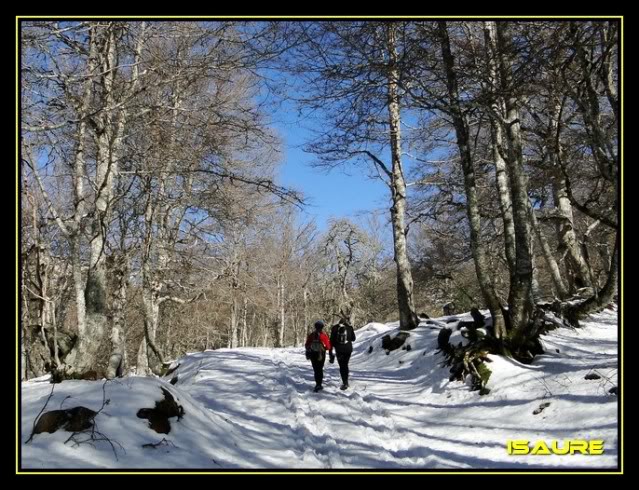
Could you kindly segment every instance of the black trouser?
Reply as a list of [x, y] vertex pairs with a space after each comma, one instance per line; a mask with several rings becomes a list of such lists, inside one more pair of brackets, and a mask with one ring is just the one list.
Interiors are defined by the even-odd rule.
[[348, 381], [349, 371], [348, 364], [352, 353], [352, 349], [351, 351], [341, 352], [336, 352], [336, 355], [340, 370], [340, 373], [343, 383], [348, 386]]
[[316, 355], [311, 354], [311, 360], [313, 368], [316, 385], [322, 385], [323, 377], [323, 369], [325, 362], [326, 356], [324, 355], [321, 356], [321, 359], [318, 359]]

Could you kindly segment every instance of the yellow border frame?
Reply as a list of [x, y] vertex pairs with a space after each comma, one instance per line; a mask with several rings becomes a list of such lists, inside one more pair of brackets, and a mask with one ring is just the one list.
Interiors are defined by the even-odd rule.
[[[257, 471], [109, 471], [20, 471], [18, 454], [20, 445], [19, 434], [19, 413], [18, 398], [21, 380], [19, 380], [20, 330], [18, 313], [19, 305], [19, 290], [16, 296], [16, 459], [16, 475], [23, 475], [147, 475], [247, 475], [305, 475], [309, 474], [352, 475], [506, 475], [529, 474], [564, 475], [624, 475], [624, 437], [621, 438], [619, 457], [619, 471], [447, 471], [360, 471], [271, 471], [267, 470]], [[19, 119], [20, 78], [19, 71], [19, 23], [21, 19], [136, 19], [237, 19], [256, 20], [279, 19], [318, 20], [356, 19], [371, 20], [406, 19], [566, 19], [620, 19], [620, 102], [624, 93], [623, 78], [624, 42], [624, 16], [604, 15], [600, 16], [588, 15], [572, 16], [560, 15], [554, 16], [550, 15], [512, 16], [505, 15], [487, 16], [415, 16], [411, 15], [403, 16], [260, 16], [237, 15], [205, 16], [157, 16], [149, 15], [137, 16], [89, 15], [59, 16], [17, 15], [16, 20], [16, 123]], [[621, 103], [620, 140], [620, 164], [621, 168], [620, 187], [621, 266], [620, 273], [621, 304], [623, 305], [623, 205], [624, 120], [623, 103]], [[16, 284], [19, 284], [19, 213], [20, 171], [16, 175]], [[620, 432], [623, 432], [623, 417], [624, 383], [623, 363], [621, 363], [621, 391]], [[16, 167], [19, 171], [20, 129], [16, 124]], [[621, 318], [620, 327], [619, 352], [623, 353], [623, 307], [619, 313]]]

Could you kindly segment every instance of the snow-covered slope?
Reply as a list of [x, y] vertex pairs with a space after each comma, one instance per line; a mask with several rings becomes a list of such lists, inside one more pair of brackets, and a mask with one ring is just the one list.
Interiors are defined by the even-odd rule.
[[[45, 378], [22, 383], [22, 467], [27, 468], [387, 468], [391, 469], [469, 468], [513, 469], [548, 468], [611, 468], [617, 466], [617, 397], [608, 391], [617, 384], [617, 311], [606, 311], [590, 318], [580, 330], [558, 329], [543, 338], [547, 353], [528, 365], [491, 355], [490, 395], [480, 396], [463, 383], [448, 381], [448, 369], [441, 368], [442, 356], [436, 353], [438, 331], [449, 318], [424, 322], [407, 338], [412, 350], [398, 350], [387, 355], [381, 348], [381, 336], [396, 333], [398, 324], [370, 324], [358, 330], [351, 366], [351, 389], [341, 392], [338, 365], [326, 363], [324, 392], [313, 393], [313, 372], [301, 348], [216, 350], [192, 354], [181, 359], [177, 371], [165, 379], [132, 377], [108, 382], [104, 389], [110, 402], [96, 418], [99, 431], [112, 440], [74, 446], [67, 432], [41, 433], [26, 445], [34, 421], [53, 387]], [[604, 455], [508, 456], [505, 443], [510, 439], [546, 440], [599, 439], [606, 441]], [[82, 405], [97, 411], [102, 405], [104, 381], [67, 381], [57, 385], [46, 410]], [[162, 398], [161, 386], [170, 392], [184, 409], [183, 419], [172, 418], [170, 434], [159, 434], [150, 429], [146, 420], [135, 417], [140, 408], [151, 407]], [[550, 403], [540, 414], [532, 413], [543, 403]], [[586, 381], [586, 375], [595, 372], [601, 378]], [[163, 441], [155, 449], [141, 445]], [[179, 379], [175, 385], [167, 383], [176, 373]]]

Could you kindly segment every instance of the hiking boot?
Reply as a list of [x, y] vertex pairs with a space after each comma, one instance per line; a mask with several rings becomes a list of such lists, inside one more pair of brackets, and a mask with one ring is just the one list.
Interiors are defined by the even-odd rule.
[[315, 389], [314, 387], [314, 392], [318, 392], [324, 388], [320, 385], [316, 385]]
[[341, 385], [340, 389], [343, 390], [344, 390], [348, 389], [349, 385], [346, 383], [342, 385]]

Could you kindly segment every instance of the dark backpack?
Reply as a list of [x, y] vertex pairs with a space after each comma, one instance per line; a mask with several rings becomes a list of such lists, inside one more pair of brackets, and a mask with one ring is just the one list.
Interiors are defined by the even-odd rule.
[[326, 349], [320, 339], [320, 335], [316, 334], [310, 345], [310, 348], [311, 352], [315, 353], [320, 359], [322, 358]]
[[343, 325], [338, 326], [337, 337], [337, 343], [340, 344], [347, 344], [349, 340], [349, 336], [348, 327]]

